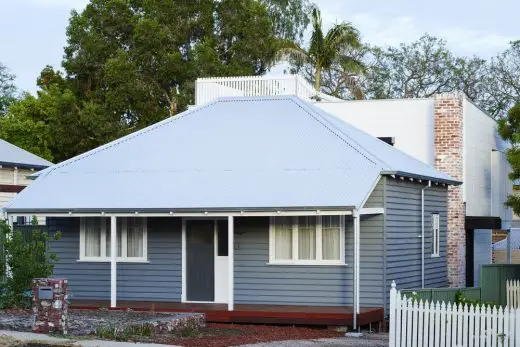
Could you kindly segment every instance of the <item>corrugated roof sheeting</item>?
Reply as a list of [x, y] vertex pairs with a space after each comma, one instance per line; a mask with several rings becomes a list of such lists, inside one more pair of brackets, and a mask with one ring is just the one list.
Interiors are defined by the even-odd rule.
[[380, 141], [348, 125], [343, 126], [331, 116], [293, 96], [279, 97], [227, 98], [190, 110], [109, 144], [57, 165], [43, 174], [11, 203], [9, 210], [40, 209], [70, 209], [209, 208], [246, 208], [310, 206], [359, 206], [383, 170], [392, 169], [410, 170], [416, 168], [417, 173], [445, 179], [449, 177], [411, 161], [417, 161], [403, 154], [392, 154], [397, 150], [381, 142], [385, 148], [381, 150]]
[[8, 142], [4, 140], [0, 139], [0, 165], [2, 164], [6, 165], [7, 164], [22, 166], [26, 167], [43, 168], [48, 167], [54, 164], [50, 162]]

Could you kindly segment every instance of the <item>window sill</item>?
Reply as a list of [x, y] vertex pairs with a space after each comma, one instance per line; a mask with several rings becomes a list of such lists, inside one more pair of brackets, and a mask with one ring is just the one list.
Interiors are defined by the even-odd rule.
[[[77, 262], [86, 262], [105, 263], [110, 263], [112, 259], [102, 258], [85, 258], [81, 259], [78, 259]], [[117, 259], [116, 262], [119, 263], [150, 263], [150, 261], [146, 259]]]
[[431, 258], [440, 258], [440, 255], [434, 254], [433, 255], [432, 253]]
[[297, 262], [291, 261], [278, 261], [276, 262], [269, 262], [265, 264], [268, 266], [342, 266], [346, 267], [349, 266], [348, 264], [339, 262]]

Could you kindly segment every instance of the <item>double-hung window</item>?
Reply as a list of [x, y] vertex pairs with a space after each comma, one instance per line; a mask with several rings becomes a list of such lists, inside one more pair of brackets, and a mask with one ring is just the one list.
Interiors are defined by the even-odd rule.
[[[118, 218], [116, 238], [117, 261], [126, 262], [147, 262], [147, 219], [140, 217], [129, 217], [127, 218]], [[110, 219], [103, 217], [85, 217], [80, 219], [80, 260], [85, 261], [110, 261], [111, 253], [111, 242]]]
[[436, 257], [440, 256], [440, 217], [438, 213], [435, 213], [431, 215], [432, 230], [432, 257]]
[[271, 217], [270, 222], [270, 257], [269, 262], [272, 264], [331, 265], [338, 264], [344, 264], [345, 243], [344, 238], [344, 216], [282, 216], [278, 217]]

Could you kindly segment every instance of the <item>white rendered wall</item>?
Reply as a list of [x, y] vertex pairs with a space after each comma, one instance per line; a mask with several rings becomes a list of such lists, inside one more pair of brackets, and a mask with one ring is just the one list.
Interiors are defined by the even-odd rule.
[[327, 112], [334, 115], [360, 129], [376, 137], [395, 137], [395, 147], [431, 166], [435, 166], [434, 149], [434, 99], [400, 99], [398, 100], [375, 100], [361, 101], [327, 102], [314, 104]]
[[466, 216], [492, 216], [501, 217], [504, 229], [508, 227], [511, 220], [511, 209], [504, 207], [506, 196], [512, 193], [512, 184], [507, 175], [511, 171], [505, 155], [506, 144], [499, 137], [497, 133], [497, 123], [477, 107], [470, 100], [464, 99], [464, 199], [466, 203]]

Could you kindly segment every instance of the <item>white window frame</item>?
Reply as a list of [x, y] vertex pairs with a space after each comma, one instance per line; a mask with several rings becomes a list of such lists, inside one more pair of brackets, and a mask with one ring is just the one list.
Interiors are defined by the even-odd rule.
[[[109, 218], [101, 217], [94, 217], [97, 218], [103, 218], [107, 220], [105, 223], [101, 223], [101, 256], [97, 257], [87, 256], [85, 254], [85, 242], [86, 222], [86, 218], [94, 218], [92, 217], [80, 217], [80, 238], [79, 261], [90, 262], [110, 262], [111, 260], [107, 253], [106, 242], [107, 232], [110, 236], [110, 229]], [[127, 219], [123, 217], [118, 218], [122, 218], [121, 225], [121, 230], [117, 230], [121, 233], [121, 255], [116, 258], [116, 262], [144, 263], [148, 263], [147, 244], [148, 246], [147, 235], [147, 217], [141, 217], [143, 225], [143, 257], [127, 257]]]
[[298, 216], [292, 216], [292, 259], [288, 260], [277, 260], [275, 257], [275, 217], [270, 217], [269, 230], [269, 261], [268, 265], [345, 265], [345, 216], [341, 215], [339, 216], [340, 220], [340, 260], [324, 260], [322, 253], [322, 215], [309, 217], [316, 217], [316, 260], [303, 260], [299, 259], [298, 222]]
[[432, 252], [431, 256], [434, 257], [439, 257], [440, 255], [440, 214], [438, 213], [433, 213], [431, 214], [432, 234]]

